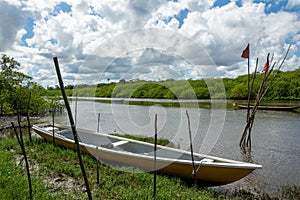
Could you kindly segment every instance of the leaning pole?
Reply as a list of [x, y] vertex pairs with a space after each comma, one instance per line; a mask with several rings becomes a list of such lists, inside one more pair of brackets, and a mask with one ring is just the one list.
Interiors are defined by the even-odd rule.
[[68, 101], [67, 96], [64, 89], [64, 86], [62, 78], [60, 71], [59, 65], [57, 57], [55, 57], [53, 58], [57, 74], [59, 83], [64, 101], [67, 111], [71, 127], [72, 130], [78, 156], [81, 169], [83, 177], [84, 177], [85, 184], [89, 200], [92, 200], [92, 196], [90, 190], [89, 184], [85, 170], [84, 165], [82, 158], [79, 142], [75, 124], [73, 118], [70, 106]]

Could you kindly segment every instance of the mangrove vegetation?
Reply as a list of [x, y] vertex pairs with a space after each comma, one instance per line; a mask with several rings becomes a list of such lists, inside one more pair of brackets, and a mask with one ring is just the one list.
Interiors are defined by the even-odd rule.
[[53, 107], [55, 103], [54, 103], [53, 99], [48, 102], [44, 97], [47, 93], [46, 89], [37, 83], [32, 81], [32, 77], [20, 72], [21, 65], [13, 57], [9, 57], [6, 55], [4, 53], [0, 59], [0, 116], [7, 115], [12, 115], [17, 114], [18, 111], [21, 114], [29, 113], [31, 115], [38, 115], [42, 113], [47, 109]]
[[[156, 81], [146, 81], [140, 80], [130, 81], [120, 80], [117, 84], [116, 82], [106, 83], [100, 83], [96, 85], [69, 85], [65, 87], [68, 96], [102, 97], [117, 98], [145, 98], [168, 99], [230, 99], [245, 100], [248, 98], [247, 75], [243, 75], [236, 78], [212, 78], [197, 80], [173, 80], [173, 79], [155, 82]], [[270, 79], [266, 84], [271, 86], [263, 98], [266, 100], [300, 100], [300, 66], [297, 70], [284, 72], [276, 70], [272, 72], [277, 74], [274, 80], [271, 76]], [[257, 93], [262, 79], [263, 79], [263, 74], [257, 72], [252, 92], [251, 93], [251, 99], [255, 99]], [[60, 95], [59, 86], [47, 88], [47, 95], [51, 96]]]

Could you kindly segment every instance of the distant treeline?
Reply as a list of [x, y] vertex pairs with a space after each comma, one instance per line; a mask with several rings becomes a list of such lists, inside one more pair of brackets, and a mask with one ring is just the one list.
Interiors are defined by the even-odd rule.
[[[207, 99], [211, 98], [216, 99], [247, 99], [248, 95], [248, 84], [247, 82], [248, 76], [244, 75], [236, 78], [223, 78], [194, 80], [169, 80], [156, 82], [152, 81], [143, 81], [139, 80], [135, 81], [128, 81], [122, 80], [118, 83], [102, 83], [95, 85], [84, 85], [74, 86], [70, 85], [66, 86], [67, 95], [72, 96], [103, 97], [130, 98], [148, 98], [171, 99]], [[272, 100], [279, 99], [300, 99], [300, 67], [296, 70], [286, 72], [276, 71], [272, 72], [277, 74], [274, 80], [272, 73], [267, 83], [271, 86], [269, 90], [263, 98]], [[251, 95], [251, 99], [255, 99], [257, 91], [258, 91], [263, 75], [257, 72], [253, 89]], [[47, 89], [47, 95], [51, 96], [60, 95], [59, 87]], [[252, 79], [254, 74], [250, 74]]]

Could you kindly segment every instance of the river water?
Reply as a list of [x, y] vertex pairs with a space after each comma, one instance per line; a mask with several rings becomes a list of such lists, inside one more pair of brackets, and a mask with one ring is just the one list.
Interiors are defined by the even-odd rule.
[[[166, 138], [172, 141], [179, 149], [189, 150], [189, 139], [187, 113], [188, 112], [190, 118], [193, 141], [194, 152], [202, 153], [232, 159], [239, 160], [261, 164], [263, 168], [255, 171], [244, 179], [222, 187], [224, 189], [242, 189], [269, 193], [274, 194], [280, 193], [281, 186], [291, 184], [300, 186], [300, 114], [295, 112], [267, 111], [258, 111], [256, 115], [252, 133], [252, 148], [250, 153], [244, 154], [239, 147], [239, 141], [245, 125], [246, 117], [246, 110], [234, 110], [225, 106], [218, 106], [212, 109], [204, 108], [188, 108], [184, 106], [178, 107], [163, 107], [159, 105], [146, 106], [136, 105], [129, 105], [126, 101], [123, 103], [104, 103], [93, 101], [80, 101], [71, 103], [74, 116], [76, 111], [76, 117], [77, 127], [93, 130], [108, 133], [114, 132], [147, 136], [154, 136], [154, 118], [156, 113], [158, 118], [158, 137]], [[55, 116], [55, 122], [68, 124], [67, 113]], [[97, 121], [100, 112], [100, 119], [99, 128]], [[51, 122], [50, 116], [45, 119]]]

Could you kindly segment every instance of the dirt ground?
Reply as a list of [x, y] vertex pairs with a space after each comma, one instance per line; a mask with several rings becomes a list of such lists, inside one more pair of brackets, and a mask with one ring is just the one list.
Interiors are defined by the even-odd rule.
[[[0, 137], [4, 136], [13, 132], [13, 128], [11, 122], [15, 123], [14, 124], [14, 126], [18, 127], [18, 123], [17, 116], [0, 116]], [[27, 120], [26, 117], [21, 117], [21, 127], [26, 127], [27, 122], [25, 121]]]

